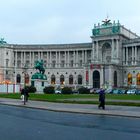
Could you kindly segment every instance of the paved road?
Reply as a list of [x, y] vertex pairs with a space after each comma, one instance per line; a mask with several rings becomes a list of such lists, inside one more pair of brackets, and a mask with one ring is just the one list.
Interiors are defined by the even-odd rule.
[[0, 139], [3, 140], [39, 140], [113, 140], [125, 140], [123, 139], [132, 140], [140, 140], [140, 119], [138, 118], [107, 116], [105, 115], [81, 114], [73, 113], [55, 112], [51, 111], [35, 109], [27, 108], [16, 107], [14, 106], [0, 105]]

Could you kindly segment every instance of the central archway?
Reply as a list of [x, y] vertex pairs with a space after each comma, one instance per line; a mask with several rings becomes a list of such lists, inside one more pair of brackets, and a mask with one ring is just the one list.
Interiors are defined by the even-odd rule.
[[114, 87], [117, 87], [117, 72], [115, 70], [114, 75]]
[[93, 72], [93, 88], [100, 88], [100, 74], [97, 70]]

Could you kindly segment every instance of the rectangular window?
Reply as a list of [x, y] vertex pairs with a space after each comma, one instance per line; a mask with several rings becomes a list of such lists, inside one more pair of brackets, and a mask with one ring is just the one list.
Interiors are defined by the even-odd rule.
[[54, 69], [56, 65], [56, 61], [52, 61], [52, 66]]
[[10, 66], [9, 65], [9, 59], [6, 59], [6, 67]]
[[79, 61], [79, 65], [81, 68], [82, 64], [82, 60]]
[[71, 60], [70, 63], [70, 67], [73, 67], [73, 60]]
[[65, 61], [63, 59], [61, 62], [61, 67], [64, 67]]

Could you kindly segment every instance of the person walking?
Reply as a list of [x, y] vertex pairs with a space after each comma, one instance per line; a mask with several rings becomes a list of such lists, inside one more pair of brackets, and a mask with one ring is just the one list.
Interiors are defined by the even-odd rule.
[[28, 89], [29, 88], [25, 87], [21, 90], [21, 98], [25, 105], [27, 103], [24, 103], [28, 101], [29, 94]]
[[98, 106], [99, 110], [101, 106], [103, 110], [104, 108], [105, 110], [105, 92], [102, 88], [101, 91], [99, 93], [99, 104]]

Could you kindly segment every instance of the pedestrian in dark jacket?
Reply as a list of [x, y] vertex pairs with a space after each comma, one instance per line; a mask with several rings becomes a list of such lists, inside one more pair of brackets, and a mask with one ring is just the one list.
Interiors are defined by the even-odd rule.
[[28, 101], [29, 93], [27, 88], [26, 87], [21, 90], [21, 95], [24, 95], [25, 97], [25, 101], [27, 102]]
[[101, 91], [99, 93], [99, 104], [98, 108], [100, 109], [101, 106], [103, 110], [104, 108], [105, 110], [105, 93], [103, 89], [101, 89]]
[[25, 91], [24, 91], [26, 98], [26, 103], [28, 101], [29, 93], [28, 88], [25, 87]]

